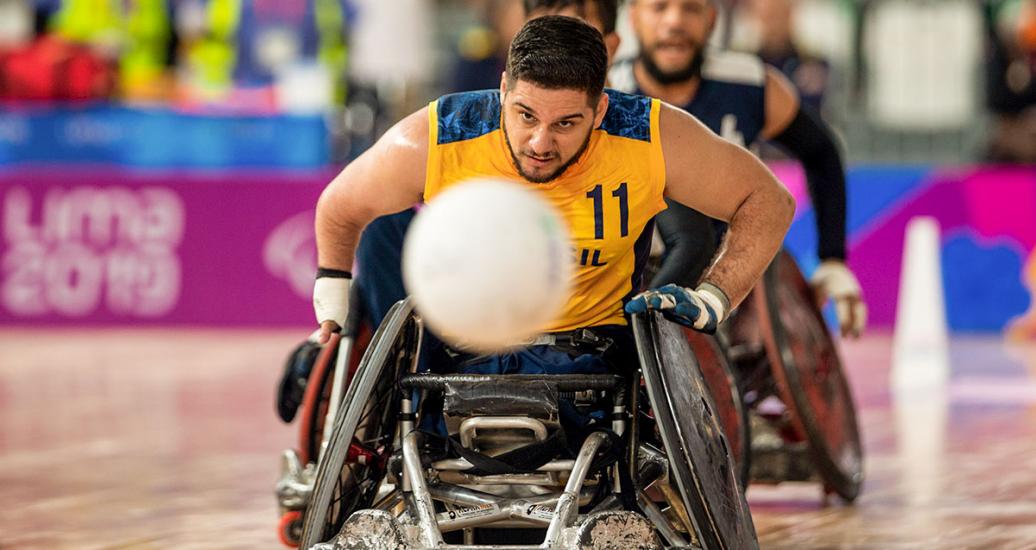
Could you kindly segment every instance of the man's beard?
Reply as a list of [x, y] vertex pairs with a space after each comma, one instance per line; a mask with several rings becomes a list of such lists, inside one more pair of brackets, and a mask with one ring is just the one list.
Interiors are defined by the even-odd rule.
[[700, 76], [704, 61], [706, 45], [701, 45], [696, 52], [686, 67], [675, 71], [664, 71], [655, 63], [649, 52], [642, 49], [639, 55], [639, 59], [647, 72], [658, 84], [667, 85], [682, 83], [691, 80]]
[[510, 142], [505, 121], [503, 127], [505, 141], [515, 166], [520, 175], [529, 182], [540, 184], [547, 183], [557, 178], [565, 172], [568, 168], [579, 160], [588, 148], [593, 129], [588, 132], [586, 138], [577, 153], [556, 170], [545, 177], [535, 177], [526, 173], [523, 169], [519, 158]]

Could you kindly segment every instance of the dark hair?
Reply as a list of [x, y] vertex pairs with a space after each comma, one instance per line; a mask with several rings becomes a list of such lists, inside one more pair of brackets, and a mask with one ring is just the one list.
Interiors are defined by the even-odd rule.
[[592, 2], [596, 4], [597, 12], [602, 24], [603, 32], [606, 34], [614, 33], [616, 30], [618, 11], [620, 0], [524, 0], [525, 12], [527, 15], [536, 10], [544, 9], [552, 12], [556, 12], [571, 6], [581, 7], [585, 7], [587, 3]]
[[603, 91], [607, 68], [607, 52], [601, 35], [596, 29], [576, 18], [550, 15], [533, 19], [526, 23], [512, 41], [507, 58], [506, 70], [509, 88], [517, 80], [524, 80], [545, 88], [556, 89], [573, 89], [585, 91], [594, 102]]

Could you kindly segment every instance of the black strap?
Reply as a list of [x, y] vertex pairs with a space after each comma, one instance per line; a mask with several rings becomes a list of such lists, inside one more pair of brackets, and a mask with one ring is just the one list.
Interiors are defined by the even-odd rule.
[[507, 452], [495, 457], [491, 457], [463, 447], [460, 442], [453, 438], [449, 438], [449, 443], [452, 451], [472, 463], [474, 467], [463, 472], [472, 475], [483, 475], [525, 474], [536, 473], [537, 469], [558, 457], [560, 451], [566, 448], [565, 434], [564, 430], [558, 429], [545, 440], [532, 443]]
[[353, 277], [351, 271], [334, 269], [330, 268], [318, 267], [316, 275], [316, 279], [323, 278], [337, 278], [352, 279]]

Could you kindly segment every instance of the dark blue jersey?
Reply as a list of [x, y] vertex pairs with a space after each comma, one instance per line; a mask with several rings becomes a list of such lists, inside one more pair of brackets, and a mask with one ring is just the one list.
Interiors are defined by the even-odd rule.
[[[765, 66], [759, 58], [753, 55], [731, 52], [716, 51], [707, 53], [702, 67], [701, 82], [692, 100], [684, 105], [675, 105], [696, 117], [718, 135], [738, 145], [751, 148], [759, 138], [765, 123]], [[666, 249], [665, 258], [650, 284], [654, 288], [670, 282], [693, 287], [712, 259], [726, 226], [670, 199], [666, 199], [668, 208], [656, 217], [656, 226]], [[616, 63], [609, 72], [609, 86], [629, 93], [644, 94], [635, 80], [633, 59]]]
[[[677, 106], [692, 114], [717, 134], [739, 145], [750, 147], [756, 142], [765, 123], [765, 65], [757, 56], [735, 52], [709, 51], [702, 67], [701, 83], [693, 99], [687, 104]], [[643, 94], [635, 79], [633, 71], [634, 60], [616, 62], [609, 73], [610, 87], [629, 93]]]

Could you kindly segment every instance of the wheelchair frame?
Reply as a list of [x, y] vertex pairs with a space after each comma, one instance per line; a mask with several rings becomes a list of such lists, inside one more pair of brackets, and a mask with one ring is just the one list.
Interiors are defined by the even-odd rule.
[[[711, 439], [702, 440], [713, 447], [709, 460], [723, 459], [728, 475], [718, 482], [728, 485], [724, 496], [735, 495], [737, 514], [720, 517], [704, 488], [717, 480], [702, 484], [701, 474], [709, 465], [693, 459], [668, 462], [665, 455], [645, 445], [630, 443], [627, 448], [638, 489], [636, 499], [647, 519], [618, 513], [620, 486], [612, 474], [612, 494], [585, 516], [576, 511], [592, 496], [586, 485], [590, 464], [608, 437], [598, 431], [588, 436], [574, 460], [554, 459], [526, 475], [478, 476], [462, 473], [473, 465], [462, 459], [445, 459], [429, 465], [436, 474], [434, 483], [427, 482], [419, 450], [422, 434], [414, 430], [416, 419], [412, 389], [434, 389], [432, 385], [464, 380], [467, 375], [436, 376], [432, 383], [427, 375], [415, 375], [422, 328], [408, 300], [395, 305], [372, 341], [346, 393], [325, 453], [320, 458], [312, 499], [305, 513], [301, 548], [332, 548], [321, 540], [334, 536], [356, 537], [357, 529], [343, 529], [357, 510], [375, 509], [355, 515], [355, 522], [380, 525], [378, 533], [407, 533], [409, 543], [422, 547], [474, 548], [470, 528], [482, 525], [509, 527], [521, 525], [547, 527], [544, 541], [538, 546], [476, 546], [480, 548], [568, 548], [589, 536], [589, 529], [608, 523], [616, 537], [629, 530], [660, 534], [669, 547], [692, 547], [699, 539], [710, 548], [751, 548], [757, 546], [750, 516], [731, 467], [729, 450], [714, 417], [703, 417], [687, 424], [708, 424], [704, 429]], [[377, 380], [390, 374], [400, 381], [399, 414], [391, 435], [395, 448], [402, 450], [401, 465], [386, 465], [377, 472], [377, 495], [368, 486], [354, 508], [333, 510], [336, 490], [342, 493], [341, 474], [353, 465], [347, 460], [357, 443], [357, 425]], [[626, 410], [618, 376], [552, 376], [559, 390], [569, 391], [613, 389], [617, 395], [613, 404], [613, 431], [637, 442], [638, 414], [626, 419], [619, 413]], [[474, 416], [461, 434], [496, 424], [542, 432], [541, 422], [530, 418]], [[638, 341], [658, 336], [657, 326], [671, 324], [652, 317], [633, 320]], [[540, 487], [537, 494], [502, 495], [480, 490], [493, 485]], [[442, 532], [465, 529], [465, 545], [444, 545]], [[643, 490], [650, 483], [660, 488], [669, 506], [664, 511]], [[697, 394], [706, 411], [715, 410], [695, 368]], [[394, 363], [395, 373], [386, 373], [399, 343], [408, 340], [413, 353], [403, 353]], [[671, 464], [684, 462], [677, 479], [670, 482]], [[632, 410], [636, 411], [637, 390], [629, 394]], [[402, 521], [389, 521], [391, 509]], [[401, 479], [393, 479], [393, 467], [398, 468]], [[657, 357], [641, 358], [657, 366]], [[545, 486], [559, 489], [543, 495]], [[731, 532], [742, 538], [730, 543]], [[381, 455], [387, 463], [397, 459]], [[687, 450], [686, 440], [677, 448]], [[674, 338], [686, 347], [684, 338]], [[357, 487], [367, 480], [354, 481]]]
[[[742, 391], [750, 391], [742, 379], [729, 387], [738, 410], [734, 411], [717, 410], [720, 416], [735, 414], [741, 421], [735, 436], [744, 436], [739, 442], [730, 441], [742, 488], [746, 487], [749, 479], [748, 470], [754, 454], [757, 468], [752, 469], [751, 481], [766, 483], [800, 480], [822, 482], [826, 493], [837, 493], [849, 503], [858, 495], [862, 480], [862, 453], [850, 391], [845, 381], [834, 345], [819, 312], [811, 303], [808, 286], [787, 252], [781, 252], [757, 286], [746, 305], [753, 310], [755, 328], [759, 333], [754, 344], [765, 363], [754, 370], [768, 378], [771, 394], [779, 397], [788, 409], [784, 422], [799, 435], [799, 443], [785, 443], [778, 449], [748, 448], [750, 428], [747, 419], [749, 405], [740, 401]], [[815, 324], [825, 333], [816, 337], [833, 359], [835, 393], [846, 397], [842, 405], [846, 410], [848, 441], [840, 444], [850, 446], [849, 456], [856, 462], [838, 463], [833, 457], [841, 449], [826, 442], [830, 438], [807, 396], [808, 372], [800, 374], [799, 370], [816, 367], [789, 351], [794, 344], [795, 333], [783, 326], [781, 311], [789, 297], [780, 295], [784, 284], [802, 296], [796, 299], [813, 312], [807, 324]], [[722, 404], [729, 397], [715, 393], [723, 390], [721, 379], [731, 379], [726, 359], [736, 362], [746, 346], [741, 342], [731, 346], [729, 335], [721, 333], [718, 339], [695, 333], [701, 341], [688, 338], [696, 355], [702, 353], [702, 344], [719, 353], [722, 364], [700, 366], [714, 396]], [[327, 414], [319, 447], [321, 451], [328, 445], [344, 386], [356, 330], [359, 314], [350, 321], [351, 328], [342, 339], [338, 353]], [[294, 491], [293, 510], [303, 510], [311, 499], [315, 473], [312, 463], [305, 471], [291, 464], [286, 456], [285, 477], [278, 486], [278, 496], [283, 506], [286, 500], [282, 490], [287, 487]], [[455, 496], [461, 493], [443, 493], [434, 488], [435, 498], [457, 497], [456, 506], [485, 506], [491, 503], [482, 495]], [[651, 509], [651, 503], [638, 498], [645, 513], [657, 520], [660, 512]], [[495, 507], [516, 510], [517, 502], [498, 500]], [[685, 524], [691, 521], [686, 511], [679, 512]], [[765, 421], [753, 410], [753, 423]], [[555, 503], [548, 500], [530, 505], [547, 506]], [[668, 542], [678, 534], [670, 532], [663, 535]], [[730, 423], [732, 418], [722, 418], [722, 422]], [[743, 454], [737, 455], [738, 442]], [[636, 416], [631, 427], [636, 430]], [[616, 432], [624, 428], [613, 426]], [[705, 353], [706, 363], [711, 354]]]

